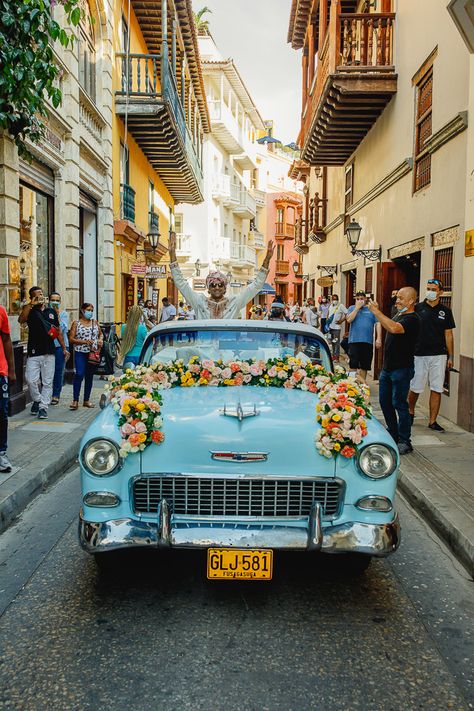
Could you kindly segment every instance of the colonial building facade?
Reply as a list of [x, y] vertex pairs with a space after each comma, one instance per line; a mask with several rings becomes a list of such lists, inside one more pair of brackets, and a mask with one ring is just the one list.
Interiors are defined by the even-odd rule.
[[190, 0], [178, 2], [147, 0], [132, 3], [127, 0], [114, 0], [114, 77], [113, 158], [115, 265], [115, 316], [117, 321], [124, 321], [131, 305], [149, 298], [158, 310], [161, 298], [168, 296], [175, 302], [177, 295], [169, 271], [167, 255], [168, 235], [176, 203], [201, 203], [204, 195], [203, 170], [203, 142], [210, 125], [204, 90], [196, 33]]
[[[460, 353], [469, 353], [472, 361], [472, 313], [465, 310], [465, 232], [474, 225], [466, 222], [467, 190], [472, 197], [472, 182], [466, 179], [470, 90], [470, 60], [464, 42], [449, 17], [445, 0], [378, 0], [374, 3], [345, 0], [292, 0], [288, 40], [296, 50], [302, 49], [303, 101], [300, 138], [302, 161], [293, 163], [292, 175], [306, 180], [303, 218], [297, 233], [297, 248], [303, 255], [303, 271], [309, 276], [308, 290], [319, 295], [318, 278], [331, 275], [334, 284], [325, 288], [339, 292], [344, 303], [351, 304], [356, 288], [372, 293], [386, 313], [390, 311], [391, 290], [412, 284], [423, 295], [427, 278], [438, 277], [444, 284], [443, 301], [453, 309], [458, 328], [455, 332], [456, 364]], [[464, 372], [447, 374], [441, 414], [472, 429], [473, 421], [466, 418], [461, 392], [467, 383]], [[352, 220], [362, 227], [358, 244], [350, 247], [345, 230]], [[465, 328], [470, 329], [470, 342], [465, 342]], [[380, 367], [380, 359], [375, 365], [375, 375]]]
[[183, 272], [195, 289], [204, 289], [204, 280], [209, 270], [218, 268], [228, 275], [230, 293], [236, 293], [254, 278], [258, 255], [264, 248], [264, 238], [260, 228], [261, 214], [265, 204], [265, 194], [257, 188], [257, 132], [264, 129], [262, 119], [232, 59], [223, 59], [211, 36], [199, 36], [199, 44], [205, 88], [212, 132], [205, 137], [203, 148], [204, 183], [203, 188], [204, 202], [197, 206], [183, 206], [177, 209], [176, 226], [178, 235], [177, 254]]
[[[82, 4], [83, 16], [77, 31], [77, 40], [67, 49], [55, 47], [63, 99], [60, 109], [49, 106], [45, 137], [41, 144], [28, 146], [34, 159], [30, 162], [19, 159], [14, 145], [7, 135], [0, 136], [0, 300], [9, 313], [14, 344], [17, 380], [12, 389], [12, 410], [17, 411], [26, 405], [26, 390], [23, 376], [27, 331], [18, 325], [18, 313], [31, 285], [39, 285], [46, 292], [59, 291], [72, 319], [77, 316], [80, 303], [86, 300], [95, 304], [100, 321], [113, 320], [113, 221], [112, 198], [112, 9], [108, 0], [84, 0]], [[55, 18], [61, 23], [63, 17], [61, 3], [54, 8]]]

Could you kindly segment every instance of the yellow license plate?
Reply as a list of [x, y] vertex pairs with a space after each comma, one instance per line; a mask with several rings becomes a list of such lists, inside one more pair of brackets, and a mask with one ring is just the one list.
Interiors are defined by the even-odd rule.
[[208, 550], [207, 563], [207, 575], [208, 579], [233, 579], [256, 580], [269, 580], [272, 578], [273, 560], [273, 550], [267, 550], [209, 548]]

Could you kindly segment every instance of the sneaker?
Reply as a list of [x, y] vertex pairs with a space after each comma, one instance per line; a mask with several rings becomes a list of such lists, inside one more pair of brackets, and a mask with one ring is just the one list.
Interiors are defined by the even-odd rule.
[[47, 410], [44, 408], [40, 408], [38, 414], [38, 419], [43, 419], [41, 420], [47, 419], [48, 415]]
[[1, 452], [0, 457], [0, 472], [3, 473], [8, 473], [12, 471], [12, 466], [6, 454]]
[[428, 428], [435, 431], [440, 432], [445, 432], [445, 429], [435, 421], [435, 422], [428, 425]]
[[32, 415], [38, 415], [39, 409], [39, 402], [33, 402], [30, 411]]
[[401, 455], [407, 454], [413, 452], [413, 448], [410, 442], [399, 442], [397, 446], [400, 454]]

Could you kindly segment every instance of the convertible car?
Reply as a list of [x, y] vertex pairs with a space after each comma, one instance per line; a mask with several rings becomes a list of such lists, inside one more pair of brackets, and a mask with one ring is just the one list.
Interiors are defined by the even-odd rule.
[[[211, 579], [270, 579], [274, 550], [306, 551], [315, 554], [339, 554], [341, 563], [353, 572], [365, 570], [373, 556], [387, 556], [398, 548], [401, 531], [394, 505], [399, 458], [396, 446], [384, 427], [371, 415], [367, 392], [344, 372], [334, 373], [327, 342], [319, 331], [301, 324], [267, 321], [212, 321], [170, 322], [153, 328], [144, 344], [139, 366], [116, 378], [100, 405], [103, 409], [84, 435], [79, 457], [83, 485], [78, 537], [83, 548], [94, 555], [99, 565], [119, 548], [207, 548], [207, 576]], [[140, 396], [140, 379], [147, 385], [147, 394]]]

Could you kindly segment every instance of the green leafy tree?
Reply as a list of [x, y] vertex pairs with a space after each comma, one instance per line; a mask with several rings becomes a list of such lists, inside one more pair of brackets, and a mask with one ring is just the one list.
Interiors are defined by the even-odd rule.
[[199, 35], [207, 35], [210, 33], [209, 28], [209, 20], [203, 17], [207, 14], [212, 14], [212, 10], [206, 6], [194, 13], [194, 19], [196, 28]]
[[[56, 108], [61, 104], [62, 96], [57, 81], [60, 70], [54, 58], [53, 46], [57, 41], [64, 47], [71, 46], [74, 36], [71, 31], [63, 28], [53, 18], [53, 7], [56, 0], [0, 0], [0, 127], [12, 136], [18, 148], [20, 155], [28, 157], [29, 153], [25, 144], [26, 139], [36, 143], [43, 137], [45, 127], [42, 118], [47, 116], [47, 99]], [[81, 11], [77, 4], [79, 0], [59, 0], [64, 10], [68, 28], [78, 25], [81, 18]]]

